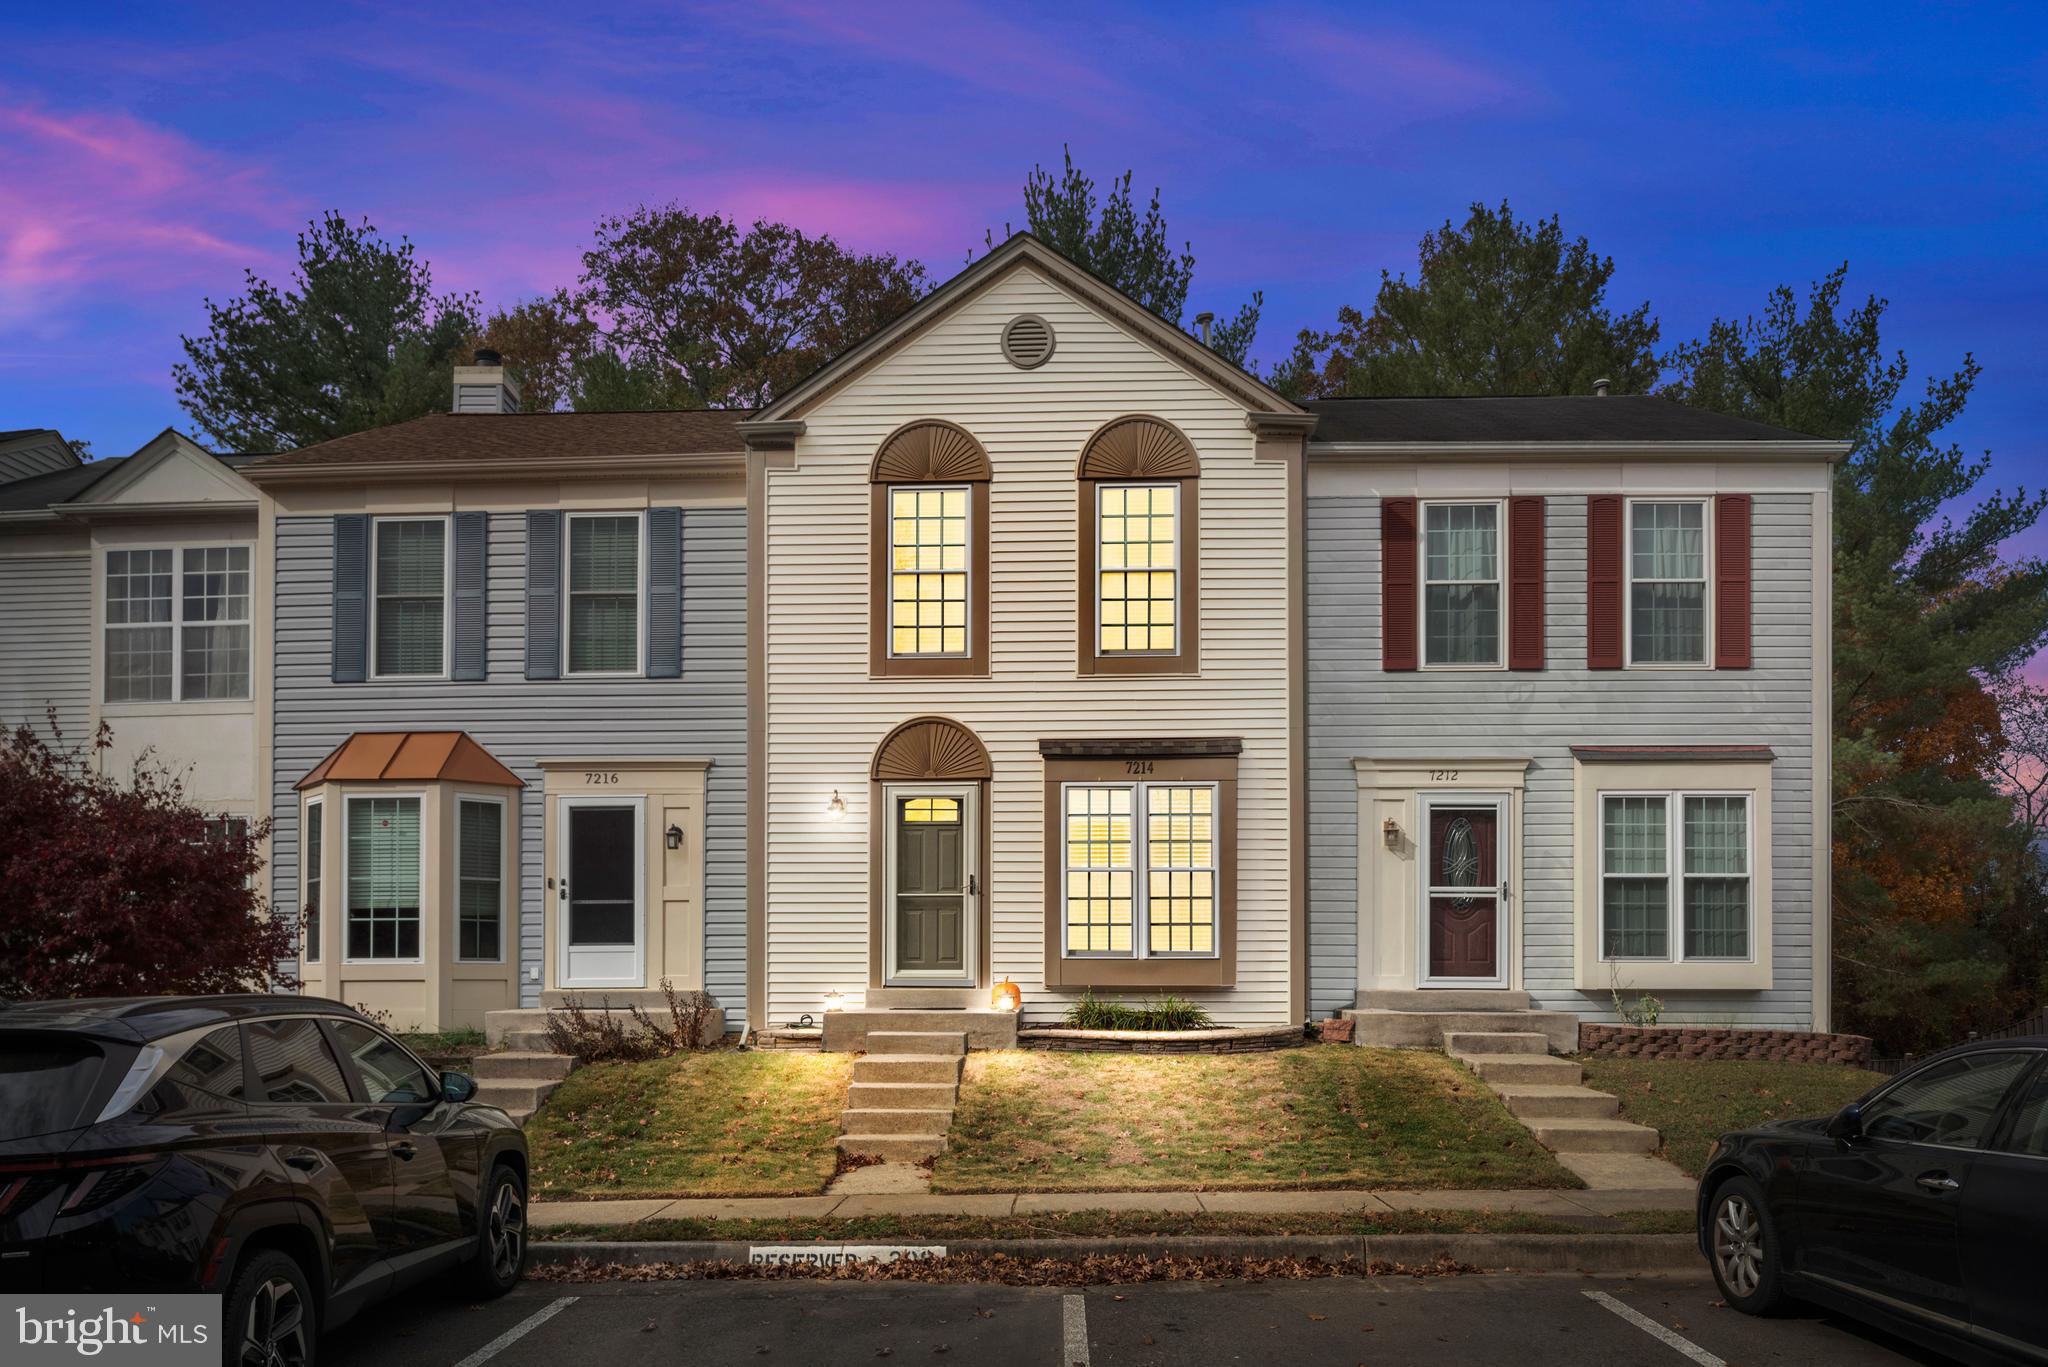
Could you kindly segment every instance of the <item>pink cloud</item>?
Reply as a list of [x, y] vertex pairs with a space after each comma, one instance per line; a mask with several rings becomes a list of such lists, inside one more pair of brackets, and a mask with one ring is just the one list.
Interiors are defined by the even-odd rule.
[[1349, 27], [1319, 17], [1283, 16], [1267, 13], [1258, 23], [1271, 44], [1310, 69], [1317, 81], [1356, 100], [1363, 99], [1378, 113], [1437, 114], [1481, 107], [1527, 93], [1519, 82], [1500, 71], [1462, 58], [1437, 45], [1395, 33]]

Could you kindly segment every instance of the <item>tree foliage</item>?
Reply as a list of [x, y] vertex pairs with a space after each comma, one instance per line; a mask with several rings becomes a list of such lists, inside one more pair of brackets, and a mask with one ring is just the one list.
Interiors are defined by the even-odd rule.
[[25, 725], [0, 742], [0, 885], [7, 893], [6, 915], [0, 918], [0, 997], [61, 998], [114, 995], [204, 994], [294, 985], [275, 966], [296, 952], [290, 922], [265, 916], [253, 884], [269, 822], [254, 823], [243, 838], [223, 834], [225, 817], [200, 810], [186, 799], [181, 778], [145, 757], [125, 783], [101, 772], [97, 760], [111, 742], [104, 724], [91, 747], [48, 745]]
[[[1023, 188], [1027, 225], [1034, 236], [1169, 323], [1181, 327], [1196, 262], [1190, 244], [1184, 241], [1177, 252], [1171, 244], [1156, 186], [1142, 216], [1137, 209], [1131, 170], [1111, 180], [1107, 199], [1098, 199], [1094, 180], [1075, 167], [1070, 149], [1063, 149], [1063, 168], [1057, 175], [1041, 165], [1032, 167]], [[1256, 291], [1232, 317], [1212, 328], [1208, 342], [1212, 350], [1240, 367], [1246, 366], [1264, 298]]]
[[2034, 834], [2002, 789], [2000, 766], [2010, 749], [1998, 692], [2048, 637], [2048, 563], [2003, 555], [2003, 544], [2037, 520], [2045, 500], [2024, 490], [1979, 492], [1989, 458], [1970, 458], [1945, 433], [1962, 413], [1980, 370], [1969, 355], [1952, 374], [1931, 378], [1918, 400], [1906, 397], [1909, 361], [1882, 344], [1883, 299], [1843, 308], [1844, 266], [1811, 286], [1803, 301], [1789, 286], [1775, 290], [1761, 316], [1714, 322], [1705, 336], [1672, 352], [1670, 398], [1852, 443], [1834, 483], [1834, 918], [1838, 1020], [1895, 1048], [1927, 1048], [1954, 1041], [1970, 1028], [1996, 1027], [2040, 999], [2042, 894], [2039, 866], [2026, 852]]
[[180, 337], [187, 360], [172, 367], [179, 400], [201, 431], [226, 449], [260, 451], [290, 449], [447, 408], [453, 369], [476, 326], [478, 303], [471, 295], [434, 295], [430, 268], [405, 238], [389, 243], [367, 219], [355, 225], [332, 211], [297, 235], [297, 264], [292, 282], [282, 288], [248, 271], [245, 293], [221, 305], [207, 298], [208, 330], [200, 337]]
[[1277, 368], [1272, 383], [1293, 397], [1591, 394], [1594, 380], [1606, 378], [1617, 393], [1647, 393], [1661, 372], [1655, 350], [1660, 332], [1647, 303], [1618, 314], [1605, 302], [1614, 262], [1593, 252], [1584, 236], [1567, 242], [1558, 217], [1524, 223], [1504, 201], [1497, 211], [1475, 202], [1462, 228], [1449, 222], [1422, 237], [1416, 281], [1384, 271], [1371, 314], [1344, 306], [1332, 331], [1303, 330], [1290, 357]]
[[891, 255], [851, 253], [829, 236], [810, 236], [788, 225], [758, 221], [745, 231], [731, 219], [670, 204], [606, 218], [598, 223], [577, 287], [494, 314], [483, 326], [481, 341], [501, 353], [522, 377], [524, 406], [535, 409], [757, 408], [909, 309], [929, 288], [923, 266]]

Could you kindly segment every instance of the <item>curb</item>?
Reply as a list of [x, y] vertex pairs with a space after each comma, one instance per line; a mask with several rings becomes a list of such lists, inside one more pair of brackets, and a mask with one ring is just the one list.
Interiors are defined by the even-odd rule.
[[[895, 1236], [885, 1242], [891, 1245], [941, 1244], [949, 1253], [1008, 1256], [1020, 1260], [1080, 1260], [1097, 1256], [1140, 1255], [1149, 1257], [1347, 1260], [1423, 1265], [1445, 1257], [1490, 1271], [1571, 1271], [1594, 1272], [1691, 1271], [1703, 1265], [1694, 1236], [1687, 1234], [1631, 1234], [1590, 1236], [1577, 1234], [1481, 1235], [1406, 1234], [1375, 1236], [1317, 1235], [1261, 1237], [1201, 1236], [1078, 1239], [950, 1240]], [[775, 1242], [562, 1240], [530, 1242], [530, 1260], [538, 1264], [559, 1265], [581, 1260], [626, 1265], [678, 1262], [749, 1262], [750, 1248]], [[815, 1241], [825, 1248], [838, 1248], [841, 1241]]]

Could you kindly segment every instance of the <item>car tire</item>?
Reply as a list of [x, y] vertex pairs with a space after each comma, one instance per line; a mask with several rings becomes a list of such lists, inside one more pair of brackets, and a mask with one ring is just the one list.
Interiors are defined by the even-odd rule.
[[469, 1290], [480, 1299], [494, 1299], [510, 1292], [524, 1274], [528, 1252], [525, 1185], [515, 1171], [505, 1164], [494, 1165], [481, 1189], [479, 1209], [480, 1232], [477, 1249], [463, 1276]]
[[276, 1361], [286, 1367], [314, 1367], [317, 1341], [317, 1309], [307, 1276], [294, 1257], [272, 1248], [257, 1251], [236, 1273], [224, 1305], [223, 1360], [232, 1367], [243, 1363]]
[[1707, 1210], [1708, 1259], [1717, 1285], [1727, 1304], [1746, 1314], [1762, 1316], [1777, 1312], [1788, 1299], [1783, 1289], [1782, 1241], [1759, 1184], [1747, 1177], [1737, 1175], [1715, 1189]]

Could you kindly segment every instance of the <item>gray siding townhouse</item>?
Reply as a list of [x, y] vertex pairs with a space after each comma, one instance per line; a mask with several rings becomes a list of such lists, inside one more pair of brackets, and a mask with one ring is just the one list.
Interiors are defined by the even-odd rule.
[[265, 539], [276, 548], [273, 805], [276, 902], [304, 911], [306, 990], [387, 1012], [399, 1023], [480, 1026], [485, 1012], [553, 1002], [565, 991], [618, 1004], [659, 998], [661, 984], [710, 995], [732, 1029], [745, 1028], [745, 509], [737, 413], [517, 414], [515, 380], [487, 353], [457, 372], [453, 411], [280, 454], [248, 470], [267, 495]]

